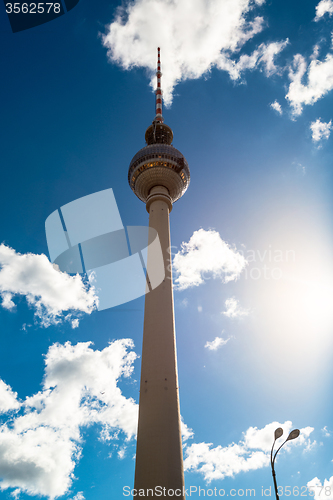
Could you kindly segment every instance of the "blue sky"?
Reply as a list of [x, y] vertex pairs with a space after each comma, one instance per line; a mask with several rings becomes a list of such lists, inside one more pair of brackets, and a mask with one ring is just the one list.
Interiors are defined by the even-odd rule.
[[135, 153], [144, 146], [144, 134], [154, 117], [154, 72], [157, 46], [161, 46], [164, 98], [164, 120], [174, 131], [173, 145], [185, 155], [192, 175], [189, 189], [173, 208], [170, 218], [175, 271], [175, 307], [181, 413], [184, 421], [185, 487], [207, 489], [256, 489], [256, 497], [272, 485], [268, 456], [275, 428], [301, 428], [301, 436], [281, 451], [276, 464], [278, 483], [285, 488], [315, 486], [315, 496], [333, 499], [332, 412], [332, 276], [332, 218], [333, 0], [209, 0], [144, 0], [128, 3], [82, 1], [67, 14], [42, 26], [12, 34], [4, 8], [0, 8], [1, 63], [1, 135], [0, 360], [0, 498], [62, 498], [66, 499], [123, 498], [123, 486], [133, 487], [136, 419], [139, 387], [144, 297], [104, 311], [94, 308], [94, 293], [82, 279], [61, 274], [49, 264], [44, 220], [57, 208], [84, 196], [112, 187], [124, 226], [148, 225], [148, 215], [143, 204], [132, 194], [127, 181], [128, 166]]

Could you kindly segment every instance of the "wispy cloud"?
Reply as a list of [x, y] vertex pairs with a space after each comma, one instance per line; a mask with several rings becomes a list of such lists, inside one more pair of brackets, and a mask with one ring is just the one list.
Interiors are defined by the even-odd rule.
[[327, 426], [324, 426], [323, 429], [320, 430], [324, 433], [325, 438], [326, 437], [330, 437], [331, 435], [330, 431], [328, 430]]
[[333, 0], [322, 0], [317, 4], [316, 9], [316, 15], [314, 21], [318, 21], [327, 13], [328, 13], [330, 17], [333, 13]]
[[[11, 422], [3, 425], [0, 430], [0, 489], [15, 488], [16, 493], [24, 492], [33, 495], [40, 495], [54, 498], [65, 494], [71, 486], [74, 469], [81, 455], [82, 439], [81, 429], [95, 423], [101, 424], [101, 440], [112, 440], [116, 431], [122, 431], [127, 438], [134, 436], [136, 431], [138, 406], [134, 401], [123, 396], [118, 386], [118, 379], [131, 375], [136, 354], [131, 349], [134, 343], [129, 339], [122, 339], [114, 342], [101, 351], [93, 350], [90, 342], [71, 345], [68, 341], [65, 345], [55, 344], [50, 347], [45, 359], [46, 366], [43, 387], [41, 391], [22, 402], [17, 401], [17, 395], [2, 382], [0, 386], [0, 411], [18, 411], [16, 415], [11, 414]], [[79, 492], [75, 498], [80, 499]]]
[[[35, 309], [35, 316], [40, 320], [42, 325], [46, 327], [51, 324], [55, 324], [63, 320], [72, 321], [73, 311], [82, 312], [90, 314], [95, 308], [98, 300], [93, 287], [87, 288], [79, 275], [71, 276], [56, 269], [56, 266], [52, 265], [45, 255], [27, 254], [21, 254], [1, 243], [0, 248], [0, 294], [2, 298], [1, 306], [12, 311], [16, 307], [12, 297], [17, 295], [24, 296], [30, 306]], [[72, 327], [78, 326], [78, 320], [73, 319]], [[67, 312], [66, 316], [62, 313]]]
[[126, 452], [126, 446], [122, 446], [118, 451], [117, 454], [119, 459], [121, 460], [125, 458]]
[[333, 89], [333, 55], [328, 53], [323, 61], [318, 60], [318, 55], [314, 54], [310, 63], [308, 64], [305, 58], [300, 54], [295, 55], [292, 64], [289, 69], [289, 74], [290, 84], [286, 98], [289, 102], [292, 108], [293, 115], [297, 116], [301, 115], [304, 105], [312, 105]]
[[181, 250], [174, 256], [173, 265], [176, 275], [175, 284], [177, 289], [182, 290], [202, 284], [206, 280], [210, 278], [220, 278], [224, 283], [238, 279], [240, 275], [247, 263], [244, 257], [222, 240], [218, 232], [211, 230], [200, 229], [194, 232], [188, 243], [183, 242], [181, 246]]
[[227, 343], [230, 339], [230, 337], [226, 339], [224, 339], [221, 337], [216, 337], [213, 341], [209, 342], [210, 341], [207, 341], [204, 347], [209, 349], [210, 350], [216, 350], [218, 349]]
[[287, 40], [280, 42], [275, 42], [268, 44], [262, 44], [251, 54], [242, 54], [238, 60], [230, 58], [229, 54], [221, 53], [220, 57], [217, 63], [217, 67], [222, 70], [227, 71], [232, 80], [237, 80], [241, 78], [245, 70], [254, 70], [256, 69], [263, 70], [267, 77], [280, 72], [280, 68], [275, 63], [276, 56], [288, 45], [289, 41]]
[[83, 494], [83, 492], [78, 492], [73, 498], [72, 500], [85, 500], [85, 498]]
[[[243, 435], [243, 439], [237, 443], [233, 443], [225, 447], [219, 446], [211, 449], [212, 443], [203, 443], [193, 444], [185, 449], [185, 456], [184, 467], [187, 471], [199, 472], [207, 482], [228, 477], [232, 477], [241, 472], [256, 470], [269, 465], [269, 456], [274, 434], [274, 430], [278, 427], [282, 427], [286, 437], [292, 427], [292, 423], [288, 421], [283, 424], [276, 422], [270, 423], [260, 430], [255, 427], [250, 427]], [[308, 427], [301, 430], [300, 437], [294, 443], [298, 441], [298, 445], [307, 446], [310, 441], [309, 435], [315, 429]], [[286, 443], [285, 448], [292, 445]]]
[[284, 114], [283, 113], [282, 108], [280, 104], [276, 99], [275, 101], [270, 104], [270, 107], [274, 110], [280, 115]]
[[291, 162], [293, 163], [291, 164], [296, 166], [296, 170], [299, 172], [303, 175], [307, 174], [306, 173], [306, 167], [300, 163], [298, 162]]
[[108, 50], [108, 58], [125, 69], [136, 67], [143, 67], [147, 69], [151, 78], [151, 86], [155, 87], [156, 54], [150, 48], [161, 46], [162, 55], [164, 99], [167, 105], [171, 103], [174, 86], [181, 81], [198, 78], [207, 73], [214, 67], [227, 71], [233, 80], [239, 79], [244, 70], [263, 69], [268, 77], [278, 70], [275, 64], [275, 58], [289, 41], [262, 44], [250, 55], [244, 54], [233, 59], [247, 42], [263, 30], [265, 23], [263, 17], [254, 13], [266, 0], [212, 0], [208, 2], [204, 0], [180, 0], [173, 2], [166, 0], [135, 0], [118, 9], [115, 19], [109, 26], [107, 34], [103, 38], [104, 45]]
[[310, 124], [310, 128], [312, 132], [312, 138], [313, 142], [317, 142], [317, 143], [323, 139], [328, 139], [330, 135], [332, 128], [332, 120], [326, 123], [325, 122], [321, 122], [321, 118], [320, 118]]
[[225, 301], [226, 311], [222, 311], [224, 315], [230, 318], [234, 318], [239, 317], [246, 316], [249, 314], [249, 310], [241, 308], [237, 299], [233, 298], [230, 298]]

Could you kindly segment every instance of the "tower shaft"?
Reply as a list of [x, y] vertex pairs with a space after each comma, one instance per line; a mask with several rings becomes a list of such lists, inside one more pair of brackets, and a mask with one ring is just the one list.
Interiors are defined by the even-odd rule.
[[[134, 486], [139, 496], [139, 489], [144, 490], [144, 494], [148, 496], [147, 489], [153, 490], [154, 496], [149, 491], [149, 498], [159, 498], [157, 487], [166, 492], [165, 496], [173, 496], [167, 493], [173, 489], [175, 497], [183, 499], [184, 483], [178, 386], [173, 301], [172, 278], [170, 246], [169, 213], [172, 207], [170, 197], [166, 188], [161, 186], [156, 186], [151, 190], [147, 206], [149, 213], [149, 226], [158, 232], [163, 254], [165, 273], [165, 279], [159, 286], [147, 294], [145, 298], [145, 308], [141, 376], [135, 479]], [[148, 261], [154, 257], [148, 252]]]
[[[164, 122], [162, 114], [162, 99], [160, 49], [158, 48], [156, 103], [156, 115], [152, 124], [147, 129], [145, 134], [146, 144], [133, 158], [129, 166], [128, 179], [131, 188], [139, 199], [146, 203], [146, 208], [149, 213], [149, 226], [157, 232], [162, 249], [165, 278], [155, 289], [148, 283], [150, 291], [146, 294], [145, 305], [139, 410], [135, 478], [134, 488], [137, 496], [153, 498], [170, 497], [185, 500], [182, 446], [174, 318], [169, 217], [173, 204], [185, 193], [190, 181], [190, 173], [187, 161], [181, 153], [172, 146], [173, 132]], [[154, 275], [149, 275], [161, 267], [161, 263], [154, 262], [155, 256], [152, 245], [148, 245], [148, 280], [151, 278], [153, 284]]]

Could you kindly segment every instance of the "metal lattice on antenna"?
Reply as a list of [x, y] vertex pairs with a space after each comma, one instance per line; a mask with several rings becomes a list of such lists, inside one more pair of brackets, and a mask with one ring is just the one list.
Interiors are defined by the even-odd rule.
[[156, 112], [155, 121], [161, 123], [163, 123], [162, 109], [162, 99], [161, 78], [162, 74], [161, 72], [160, 51], [160, 47], [158, 47], [158, 54], [157, 69], [156, 73], [157, 79], [157, 87], [155, 92], [156, 96]]

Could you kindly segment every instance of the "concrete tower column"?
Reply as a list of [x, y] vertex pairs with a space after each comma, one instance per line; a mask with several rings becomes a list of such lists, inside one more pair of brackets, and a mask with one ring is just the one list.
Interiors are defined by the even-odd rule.
[[[162, 112], [162, 99], [160, 49], [158, 49], [157, 83], [156, 96], [156, 117], [145, 133], [146, 146], [136, 153], [131, 162], [128, 173], [129, 185], [138, 198], [145, 203], [149, 216], [149, 226], [157, 231], [162, 249], [165, 274], [165, 278], [161, 284], [146, 294], [145, 305], [139, 411], [135, 479], [136, 497], [163, 498], [172, 497], [185, 500], [179, 400], [173, 301], [169, 217], [174, 202], [182, 197], [190, 184], [190, 171], [187, 161], [180, 151], [172, 146], [173, 133], [171, 128], [164, 123]], [[148, 285], [150, 269], [154, 269], [154, 257], [148, 245]]]
[[[151, 489], [155, 492], [155, 487], [165, 488], [166, 495], [169, 490], [175, 490], [175, 497], [184, 499], [183, 492], [184, 483], [179, 404], [173, 300], [171, 260], [170, 247], [169, 212], [173, 206], [167, 189], [161, 186], [156, 186], [151, 191], [147, 203], [147, 209], [149, 213], [149, 226], [155, 229], [158, 233], [162, 249], [165, 269], [165, 279], [159, 286], [145, 296], [145, 306], [139, 412], [135, 480], [135, 490], [144, 489], [147, 496], [147, 489]], [[151, 498], [161, 498], [156, 495]]]

